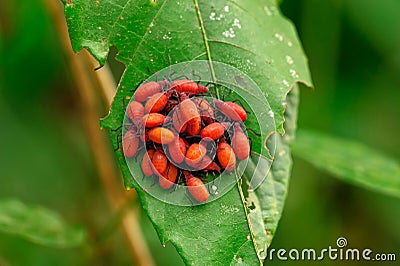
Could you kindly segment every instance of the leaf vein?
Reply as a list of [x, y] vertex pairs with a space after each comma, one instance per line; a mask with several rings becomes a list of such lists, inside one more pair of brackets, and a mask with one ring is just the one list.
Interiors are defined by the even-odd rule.
[[[114, 29], [118, 22], [120, 18], [120, 17], [125, 10], [128, 5], [130, 4], [131, 0], [128, 0], [124, 5], [124, 6], [115, 5], [118, 6], [120, 9], [121, 7], [121, 10], [118, 16], [116, 16], [115, 20], [112, 24], [111, 28]], [[114, 34], [114, 31], [110, 31], [110, 32], [106, 40], [110, 40], [111, 35]], [[111, 3], [111, 1], [108, 1], [108, 3]]]
[[149, 33], [150, 25], [153, 24], [158, 17], [161, 12], [168, 1], [169, 0], [165, 0], [157, 12], [154, 16], [154, 17], [151, 21], [151, 22], [146, 29], [145, 33], [144, 34], [134, 51], [128, 63], [126, 64], [129, 66], [131, 66], [133, 59], [133, 55], [135, 55], [139, 49], [141, 47], [144, 40], [148, 33]]
[[241, 49], [254, 55], [258, 55], [256, 53], [252, 51], [237, 44], [230, 42], [222, 40], [215, 39], [213, 40], [209, 40], [209, 42], [213, 42], [218, 43], [229, 45], [239, 49]]

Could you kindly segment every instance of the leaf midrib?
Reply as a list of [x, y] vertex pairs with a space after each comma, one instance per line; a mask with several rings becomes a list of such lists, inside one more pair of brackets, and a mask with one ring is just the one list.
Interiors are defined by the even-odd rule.
[[[246, 212], [247, 207], [246, 205], [246, 201], [242, 188], [241, 179], [238, 179], [241, 181], [237, 182], [237, 186], [239, 191], [240, 196], [243, 206], [246, 218], [247, 223], [250, 233], [251, 240], [253, 244], [255, 252], [257, 253], [257, 258], [258, 256], [258, 247], [256, 241], [255, 236], [250, 219], [250, 217], [247, 211]], [[262, 265], [262, 263], [259, 259], [260, 265]], [[235, 171], [235, 175], [237, 175], [237, 171]], [[238, 176], [237, 178], [239, 178]], [[239, 248], [238, 250], [240, 250]]]
[[[216, 82], [216, 77], [213, 65], [209, 43], [209, 41], [207, 35], [202, 17], [202, 16], [198, 2], [198, 0], [194, 0], [194, 3], [197, 15], [202, 33], [205, 47], [206, 49], [206, 54], [209, 62], [212, 79], [215, 84]], [[219, 91], [218, 87], [215, 87], [216, 96], [219, 100]]]
[[[204, 43], [206, 50], [206, 54], [209, 62], [211, 74], [212, 76], [213, 82], [216, 83], [216, 77], [213, 65], [213, 63], [210, 49], [209, 42], [202, 17], [200, 9], [198, 2], [198, 0], [194, 0], [194, 3], [196, 10], [199, 22], [203, 37]], [[249, 215], [247, 214], [246, 207], [246, 203], [241, 185], [238, 182], [237, 186], [240, 194], [248, 226], [254, 247], [256, 252], [258, 250], [255, 238], [254, 237], [254, 233], [252, 229]], [[219, 98], [219, 91], [217, 87], [215, 89], [217, 98]]]

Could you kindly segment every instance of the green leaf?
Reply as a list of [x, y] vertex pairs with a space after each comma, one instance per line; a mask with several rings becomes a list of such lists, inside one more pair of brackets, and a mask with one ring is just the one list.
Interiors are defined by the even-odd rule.
[[83, 229], [71, 226], [65, 223], [59, 215], [51, 211], [41, 207], [32, 206], [28, 206], [17, 200], [11, 199], [0, 199], [0, 231], [6, 233], [18, 235], [32, 242], [50, 247], [64, 248], [77, 246], [82, 244], [85, 239], [85, 232]]
[[[218, 200], [192, 208], [177, 206], [164, 203], [139, 190], [144, 209], [149, 211], [149, 215], [160, 237], [162, 243], [170, 241], [174, 244], [186, 263], [193, 265], [226, 265], [243, 263], [245, 265], [257, 265], [265, 256], [266, 249], [270, 244], [282, 212], [284, 202], [286, 195], [292, 162], [290, 157], [289, 144], [294, 135], [297, 116], [298, 90], [294, 89], [288, 96], [285, 129], [287, 133], [284, 137], [277, 135], [276, 140], [276, 158], [264, 182], [253, 192], [242, 191], [241, 186], [235, 187]], [[244, 197], [248, 192], [248, 197], [245, 202]], [[125, 166], [122, 171], [129, 171]]]
[[[135, 188], [145, 209], [158, 233], [162, 243], [172, 242], [187, 264], [204, 265], [224, 265], [240, 263], [255, 265], [261, 263], [264, 249], [270, 244], [282, 212], [291, 166], [288, 141], [293, 137], [297, 112], [297, 94], [286, 98], [289, 91], [298, 81], [310, 85], [311, 81], [305, 57], [293, 27], [280, 13], [275, 0], [207, 1], [138, 1], [120, 0], [98, 1], [70, 0], [64, 5], [73, 49], [77, 52], [85, 46], [101, 64], [105, 62], [110, 46], [115, 45], [119, 52], [117, 59], [125, 64], [126, 68], [109, 114], [100, 124], [108, 129], [114, 148], [118, 148], [117, 131], [124, 119], [125, 101], [131, 97], [134, 89], [154, 71], [159, 71], [178, 63], [205, 60], [209, 73], [201, 74], [201, 80], [210, 80], [214, 83], [222, 83], [236, 93], [225, 95], [226, 99], [239, 98], [246, 101], [245, 107], [253, 109], [245, 125], [253, 129], [261, 129], [261, 137], [253, 137], [252, 157], [246, 169], [238, 168], [246, 173], [241, 181], [220, 198], [204, 205], [191, 208], [164, 203], [147, 194], [138, 184], [142, 172], [138, 169], [134, 170], [132, 176], [121, 150], [116, 152], [124, 177], [126, 189]], [[244, 86], [230, 74], [221, 77], [219, 61], [247, 75], [260, 89], [261, 95], [251, 88]], [[283, 124], [285, 107], [291, 112], [285, 125], [287, 132], [284, 138], [273, 132], [284, 134]], [[278, 153], [268, 173], [274, 151]], [[230, 83], [240, 87], [235, 91]], [[271, 117], [275, 117], [275, 124], [270, 122]], [[217, 96], [223, 96], [223, 91], [217, 92]], [[138, 164], [128, 162], [133, 167]], [[258, 181], [253, 184], [249, 179]], [[260, 165], [269, 167], [264, 169]]]
[[296, 139], [292, 147], [293, 153], [319, 168], [328, 172], [342, 180], [375, 191], [389, 195], [400, 197], [400, 162], [385, 155], [362, 144], [352, 141], [333, 137], [322, 133], [306, 130], [299, 130]]
[[[263, 1], [259, 0], [219, 1], [173, 1], [169, 0], [159, 1], [143, 0], [139, 1], [121, 0], [98, 1], [80, 0], [66, 1], [65, 11], [73, 49], [77, 52], [85, 47], [104, 65], [110, 46], [114, 45], [119, 49], [118, 60], [124, 63], [127, 68], [120, 86], [121, 91], [114, 100], [119, 102], [128, 94], [128, 90], [135, 88], [141, 81], [149, 76], [148, 69], [155, 71], [162, 69], [173, 63], [202, 59], [223, 62], [244, 71], [261, 87], [275, 114], [277, 131], [283, 133], [284, 98], [294, 83], [299, 81], [311, 85], [311, 80], [305, 57], [293, 26], [280, 13], [275, 0]], [[110, 118], [122, 121], [123, 112]]]
[[[263, 160], [262, 165], [257, 169], [269, 169], [269, 163], [271, 167], [267, 173], [266, 178], [256, 190], [248, 190], [249, 194], [246, 201], [249, 209], [249, 219], [252, 230], [255, 235], [256, 246], [257, 254], [262, 258], [266, 257], [266, 252], [276, 231], [283, 209], [288, 187], [291, 170], [292, 162], [289, 145], [293, 140], [295, 136], [297, 119], [297, 110], [299, 98], [299, 91], [297, 86], [287, 95], [287, 109], [285, 113], [285, 130], [286, 134], [282, 136], [277, 135], [275, 139], [276, 143], [275, 157], [272, 164], [265, 159], [259, 158], [259, 160]], [[245, 172], [244, 177], [249, 180], [251, 175], [265, 175], [259, 170], [254, 171], [253, 167], [257, 161], [253, 158]]]

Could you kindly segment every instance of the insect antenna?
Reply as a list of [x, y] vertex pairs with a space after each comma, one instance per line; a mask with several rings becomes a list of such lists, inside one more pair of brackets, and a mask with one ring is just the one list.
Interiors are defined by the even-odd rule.
[[191, 204], [192, 210], [194, 209], [194, 204], [191, 198], [188, 194], [187, 191], [188, 191], [188, 187], [186, 187], [185, 191], [184, 189], [184, 194], [188, 200], [189, 200]]
[[199, 84], [200, 83], [202, 79], [200, 75], [196, 73], [195, 72], [194, 68], [192, 71], [192, 76], [197, 78], [197, 82], [195, 83]]

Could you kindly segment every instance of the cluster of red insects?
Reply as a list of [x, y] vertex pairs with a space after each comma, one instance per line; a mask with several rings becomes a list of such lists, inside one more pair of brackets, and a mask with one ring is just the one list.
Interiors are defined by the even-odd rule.
[[236, 165], [237, 161], [248, 158], [250, 150], [249, 141], [242, 128], [243, 122], [247, 117], [246, 111], [239, 105], [233, 102], [226, 102], [214, 99], [210, 100], [206, 97], [198, 97], [209, 92], [208, 88], [190, 80], [176, 80], [169, 82], [165, 80], [157, 82], [149, 82], [144, 84], [137, 89], [132, 100], [127, 107], [126, 113], [129, 119], [129, 128], [123, 136], [122, 143], [124, 156], [128, 158], [136, 157], [142, 147], [146, 150], [140, 165], [144, 176], [157, 178], [160, 186], [164, 189], [169, 189], [179, 182], [182, 175], [189, 192], [198, 202], [206, 202], [210, 194], [201, 179], [195, 176], [211, 171], [220, 172], [224, 169], [231, 172]]

